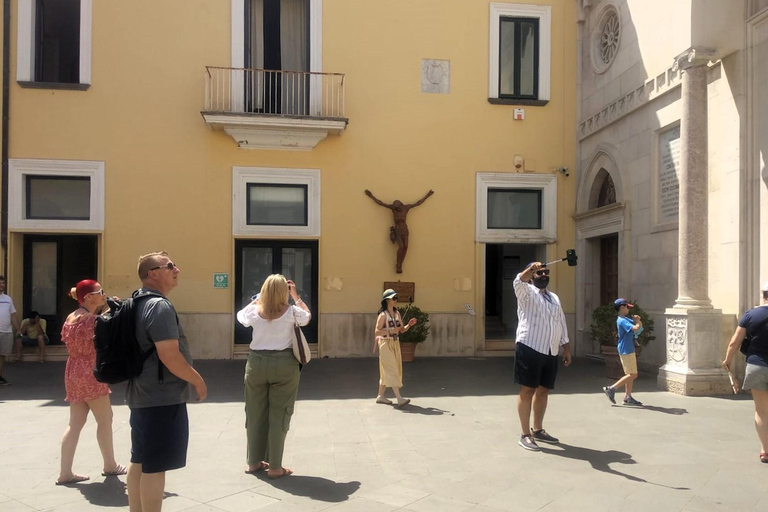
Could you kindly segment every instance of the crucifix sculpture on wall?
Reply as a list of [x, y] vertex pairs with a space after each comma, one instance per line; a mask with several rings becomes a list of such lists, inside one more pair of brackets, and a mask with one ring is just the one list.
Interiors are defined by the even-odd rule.
[[434, 192], [431, 190], [421, 199], [415, 203], [411, 204], [403, 204], [400, 200], [395, 200], [390, 204], [385, 203], [374, 196], [369, 190], [365, 190], [366, 195], [379, 205], [392, 210], [394, 219], [394, 226], [390, 227], [390, 239], [392, 243], [397, 243], [398, 247], [396, 269], [396, 273], [402, 273], [402, 267], [408, 248], [409, 231], [406, 222], [407, 215], [410, 209], [418, 206], [425, 202]]

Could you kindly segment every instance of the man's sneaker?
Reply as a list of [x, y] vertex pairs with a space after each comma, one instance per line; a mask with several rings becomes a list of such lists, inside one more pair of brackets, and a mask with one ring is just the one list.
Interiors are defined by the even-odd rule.
[[531, 435], [522, 435], [520, 439], [518, 444], [523, 448], [530, 451], [540, 451], [540, 449], [534, 440]]
[[640, 406], [644, 405], [640, 402], [636, 400], [631, 396], [627, 397], [625, 397], [623, 401], [624, 405], [635, 406]]
[[532, 429], [531, 430], [532, 435], [535, 440], [553, 444], [559, 443], [559, 439], [554, 437], [549, 434], [543, 429], [536, 431]]
[[7, 386], [11, 385], [11, 383], [7, 381], [7, 380], [0, 376], [0, 386]]
[[604, 387], [602, 388], [605, 394], [611, 402], [611, 403], [616, 404], [615, 397], [615, 391], [610, 387]]

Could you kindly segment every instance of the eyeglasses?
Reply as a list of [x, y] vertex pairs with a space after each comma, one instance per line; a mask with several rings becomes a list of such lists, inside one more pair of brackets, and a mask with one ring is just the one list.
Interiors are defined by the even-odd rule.
[[550, 274], [550, 270], [548, 269], [541, 269], [543, 270], [536, 271], [534, 274], [537, 276], [547, 276]]
[[176, 267], [174, 263], [170, 261], [168, 263], [164, 265], [151, 268], [147, 271], [150, 271], [160, 269], [165, 269], [172, 270]]
[[105, 295], [105, 293], [103, 289], [100, 290], [88, 293], [85, 295]]
[[395, 301], [399, 300], [398, 296], [394, 296], [393, 298], [392, 296], [392, 300], [396, 300]]

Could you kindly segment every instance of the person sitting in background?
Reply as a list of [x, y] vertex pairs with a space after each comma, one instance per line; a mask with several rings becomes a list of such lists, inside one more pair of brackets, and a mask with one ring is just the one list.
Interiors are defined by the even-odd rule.
[[45, 345], [50, 342], [46, 333], [47, 327], [46, 319], [42, 319], [37, 311], [31, 311], [29, 317], [22, 320], [15, 342], [16, 361], [22, 361], [22, 346], [31, 347], [37, 346], [38, 360], [41, 363], [45, 362]]

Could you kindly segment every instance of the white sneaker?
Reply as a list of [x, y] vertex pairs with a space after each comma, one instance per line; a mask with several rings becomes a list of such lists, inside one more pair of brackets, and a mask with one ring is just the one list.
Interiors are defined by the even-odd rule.
[[397, 403], [396, 408], [401, 408], [410, 403], [412, 401], [409, 399], [405, 398], [401, 398]]
[[381, 404], [392, 405], [392, 401], [383, 396], [378, 396], [376, 399], [376, 403], [379, 404]]

